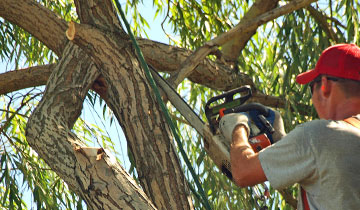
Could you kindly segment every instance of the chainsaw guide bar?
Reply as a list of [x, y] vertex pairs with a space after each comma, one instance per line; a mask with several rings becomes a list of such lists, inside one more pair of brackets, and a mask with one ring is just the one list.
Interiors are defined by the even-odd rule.
[[230, 143], [226, 141], [222, 135], [214, 135], [209, 125], [204, 123], [201, 119], [187, 103], [183, 99], [171, 86], [167, 81], [163, 79], [159, 73], [151, 66], [149, 65], [152, 75], [157, 84], [160, 88], [166, 95], [168, 99], [175, 107], [184, 117], [195, 130], [203, 137], [204, 145], [206, 151], [215, 164], [226, 176], [232, 180], [231, 168], [230, 163]]

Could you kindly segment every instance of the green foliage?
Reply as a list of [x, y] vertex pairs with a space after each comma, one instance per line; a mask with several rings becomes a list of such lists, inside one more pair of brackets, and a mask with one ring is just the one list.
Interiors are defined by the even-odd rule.
[[143, 1], [141, 0], [127, 0], [126, 2], [125, 9], [125, 13], [127, 14], [131, 14], [131, 17], [128, 17], [128, 21], [131, 25], [131, 29], [133, 30], [134, 36], [136, 36], [140, 37], [144, 34], [147, 38], [148, 36], [145, 29], [146, 28], [150, 28], [150, 27], [147, 20], [139, 13], [138, 8], [138, 4], [143, 3]]
[[72, 2], [74, 1], [64, 0], [42, 0], [39, 2], [47, 8], [54, 12], [68, 22], [72, 20], [72, 21], [77, 20], [77, 16], [74, 3]]
[[[238, 60], [239, 70], [251, 76], [258, 90], [266, 94], [279, 97], [286, 101], [286, 106], [280, 109], [288, 131], [300, 123], [316, 118], [316, 113], [312, 107], [308, 87], [295, 84], [296, 75], [314, 67], [321, 51], [330, 45], [339, 42], [344, 42], [360, 44], [359, 31], [359, 2], [352, 0], [321, 0], [311, 5], [325, 16], [329, 28], [336, 35], [336, 39], [330, 36], [314, 16], [307, 9], [302, 9], [269, 22], [258, 28], [257, 32], [248, 42]], [[10, 95], [0, 96], [0, 146], [0, 207], [6, 209], [83, 209], [84, 203], [67, 186], [28, 145], [25, 138], [25, 128], [27, 119], [39, 100], [38, 94], [42, 91], [37, 89], [27, 92], [23, 90]], [[171, 26], [171, 31], [166, 31], [174, 44], [189, 49], [197, 49], [206, 42], [235, 26], [252, 5], [254, 1], [236, 0], [177, 0], [171, 1], [153, 0], [153, 6], [156, 12], [154, 18], [161, 18], [162, 22]], [[205, 152], [202, 140], [194, 130], [181, 120], [182, 116], [173, 107], [169, 107], [183, 138], [183, 144], [193, 166], [200, 177], [213, 209], [258, 209], [264, 202], [271, 209], [292, 209], [284, 201], [280, 194], [270, 187], [271, 197], [265, 201], [260, 199], [265, 190], [261, 185], [254, 188], [238, 188], [223, 175], [214, 165]], [[57, 57], [48, 48], [22, 29], [0, 18], [0, 59], [11, 69], [56, 62]], [[136, 179], [136, 167], [131, 152], [120, 152], [127, 144], [119, 142], [120, 136], [112, 136], [108, 130], [104, 129], [105, 119], [117, 123], [106, 105], [94, 93], [89, 93], [87, 100], [88, 105], [93, 108], [90, 113], [101, 122], [93, 123], [81, 118], [76, 122], [73, 131], [89, 145], [101, 146], [112, 151]], [[207, 100], [220, 92], [185, 80], [177, 90], [196, 112], [205, 120], [203, 107]], [[145, 19], [138, 9], [144, 1], [136, 0], [127, 0], [124, 7], [136, 36], [147, 35], [147, 29], [151, 28], [152, 19]], [[56, 13], [67, 21], [77, 19], [72, 1], [58, 0], [41, 0], [42, 4]], [[188, 170], [184, 164], [184, 172], [191, 187], [196, 188]], [[198, 195], [193, 193], [193, 201], [196, 209], [202, 208]], [[295, 186], [289, 189], [295, 196], [297, 192]], [[288, 1], [279, 1], [282, 6]]]

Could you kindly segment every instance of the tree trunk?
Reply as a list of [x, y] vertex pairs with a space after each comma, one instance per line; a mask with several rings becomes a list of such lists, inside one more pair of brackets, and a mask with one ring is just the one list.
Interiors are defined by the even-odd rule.
[[158, 208], [165, 209], [187, 209], [191, 207], [187, 193], [187, 189], [184, 176], [171, 139], [171, 134], [167, 124], [163, 117], [162, 112], [155, 98], [142, 69], [135, 55], [131, 42], [128, 42], [127, 37], [120, 39], [121, 35], [117, 34], [105, 33], [93, 27], [74, 23], [69, 24], [68, 36], [72, 41], [80, 46], [91, 56], [98, 67], [101, 67], [101, 72], [109, 87], [107, 92], [108, 104], [119, 121], [127, 138], [130, 149], [135, 158], [139, 179], [147, 195], [150, 196]]
[[[65, 180], [69, 187], [83, 197], [90, 209], [117, 209], [121, 208], [138, 209], [154, 209], [154, 205], [160, 209], [193, 209], [192, 204], [184, 176], [172, 140], [170, 131], [157, 103], [143, 71], [140, 66], [128, 37], [124, 35], [117, 21], [115, 11], [111, 1], [75, 1], [81, 20], [92, 25], [78, 25], [80, 30], [74, 30], [84, 36], [73, 40], [81, 49], [66, 41], [59, 35], [48, 37], [36, 33], [50, 33], [42, 29], [61, 28], [54, 25], [49, 25], [40, 21], [26, 28], [50, 47], [55, 49], [58, 55], [62, 53], [61, 59], [52, 72], [47, 84], [45, 95], [29, 119], [27, 127], [27, 139], [29, 143], [56, 173]], [[114, 112], [126, 135], [129, 147], [134, 156], [140, 183], [147, 196], [143, 192], [114, 160], [101, 149], [87, 148], [70, 130], [81, 112], [82, 104], [87, 92], [101, 72], [106, 81], [108, 86], [105, 98], [109, 106]], [[23, 18], [31, 21], [29, 8], [40, 10], [43, 15], [47, 13], [47, 9], [31, 1], [5, 1], [0, 4], [0, 14], [21, 25], [26, 25], [14, 17], [17, 9], [21, 10]], [[91, 12], [108, 15], [92, 16]], [[87, 14], [79, 5], [89, 9]], [[85, 29], [85, 34], [81, 34], [81, 28]], [[49, 17], [56, 21], [55, 17]]]

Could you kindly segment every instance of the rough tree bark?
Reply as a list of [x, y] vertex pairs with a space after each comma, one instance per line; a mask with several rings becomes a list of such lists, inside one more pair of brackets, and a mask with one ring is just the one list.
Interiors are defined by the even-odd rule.
[[[67, 29], [67, 23], [52, 12], [30, 0], [23, 0], [17, 1], [5, 0], [0, 2], [0, 16], [7, 20], [31, 33], [59, 56], [60, 56], [67, 41], [64, 31]], [[232, 89], [241, 85], [250, 85], [254, 87], [252, 80], [248, 75], [241, 73], [236, 73], [230, 68], [221, 63], [217, 63], [207, 59], [202, 62], [199, 65], [188, 78], [192, 81], [209, 87], [218, 90], [227, 90]], [[186, 58], [192, 54], [192, 51], [145, 39], [139, 39], [138, 41], [147, 62], [160, 71], [170, 73], [175, 72], [179, 69], [181, 64]], [[83, 12], [79, 15], [87, 14], [87, 12]], [[100, 21], [93, 21], [89, 24], [95, 23]]]

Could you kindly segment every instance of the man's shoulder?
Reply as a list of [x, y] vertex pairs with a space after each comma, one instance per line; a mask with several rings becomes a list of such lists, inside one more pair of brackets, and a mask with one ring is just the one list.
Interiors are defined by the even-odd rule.
[[296, 142], [299, 146], [303, 148], [315, 147], [323, 147], [325, 141], [327, 145], [337, 145], [339, 139], [356, 139], [358, 140], [360, 136], [360, 132], [351, 125], [346, 122], [342, 120], [330, 120], [318, 119], [320, 120], [315, 120], [304, 123], [298, 126], [291, 132], [288, 134], [293, 134], [288, 136], [293, 139], [289, 139], [292, 143]]
[[331, 126], [330, 125], [338, 122], [334, 121], [320, 119], [316, 119], [316, 120], [309, 121], [298, 125], [288, 134], [292, 133], [294, 135], [298, 136], [300, 135], [304, 137], [302, 138], [308, 139], [308, 136], [313, 134], [314, 133], [322, 132], [327, 130], [330, 129]]
[[[343, 120], [329, 120], [321, 119], [317, 119], [315, 120], [309, 121], [304, 123], [300, 125], [300, 127], [303, 126], [307, 128], [309, 127], [320, 126], [326, 126], [324, 127], [331, 126], [338, 126], [349, 125]], [[358, 118], [356, 119], [360, 120], [360, 114], [356, 114], [358, 115], [354, 115], [353, 117]]]
[[360, 133], [358, 129], [343, 120], [315, 120], [304, 124], [303, 131], [303, 144], [305, 144], [311, 148], [315, 156], [321, 156], [325, 157], [327, 153], [329, 157], [336, 154], [343, 154], [347, 151], [352, 151], [355, 145], [360, 145]]
[[[302, 127], [303, 129], [316, 132], [317, 131], [326, 130], [331, 131], [331, 130], [335, 131], [339, 131], [339, 128], [345, 129], [351, 127], [350, 125], [343, 120], [330, 120], [318, 119], [316, 120], [310, 121], [302, 124], [298, 127]], [[359, 117], [360, 120], [360, 115], [358, 115]]]

